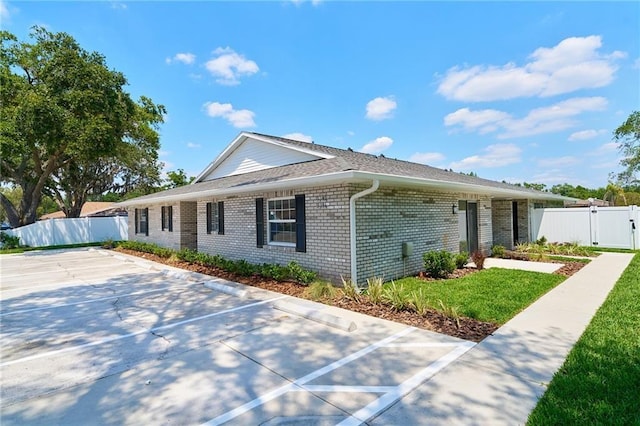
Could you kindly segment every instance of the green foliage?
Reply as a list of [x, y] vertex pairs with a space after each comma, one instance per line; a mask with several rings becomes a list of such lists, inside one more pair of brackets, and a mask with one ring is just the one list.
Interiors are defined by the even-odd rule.
[[640, 171], [640, 111], [634, 111], [629, 116], [626, 121], [617, 128], [614, 132], [614, 138], [619, 144], [624, 158], [619, 163], [627, 169], [618, 175], [618, 179], [623, 183], [627, 183], [636, 181], [637, 175]]
[[16, 236], [9, 235], [8, 233], [4, 232], [0, 232], [0, 248], [5, 249], [12, 249], [19, 248], [20, 246], [20, 238]]
[[[595, 256], [593, 248], [581, 246], [574, 242], [562, 243], [546, 243], [546, 239], [541, 239], [534, 243], [518, 243], [515, 248], [516, 252], [527, 254], [531, 260], [542, 260], [547, 258], [546, 254], [561, 255], [580, 256], [591, 257]], [[545, 244], [539, 244], [543, 242]]]
[[165, 184], [163, 185], [162, 189], [170, 189], [179, 187], [187, 185], [191, 183], [195, 180], [195, 176], [188, 177], [185, 173], [183, 169], [179, 169], [176, 171], [169, 171], [166, 173], [167, 177], [165, 180]]
[[360, 290], [350, 279], [346, 280], [341, 276], [342, 286], [343, 284], [342, 291], [346, 298], [355, 302], [360, 302], [362, 298], [360, 292]]
[[640, 341], [637, 334], [640, 329], [640, 310], [637, 305], [640, 298], [640, 254], [636, 254], [568, 356], [564, 364], [556, 374], [538, 404], [529, 417], [527, 425], [573, 425], [582, 424], [586, 425], [607, 424], [632, 425], [640, 424], [640, 402], [637, 390], [640, 389]]
[[407, 309], [410, 303], [409, 298], [405, 294], [405, 290], [403, 284], [392, 281], [389, 285], [385, 286], [383, 290], [383, 300], [389, 304], [393, 309], [397, 311], [401, 311]]
[[157, 255], [160, 257], [167, 259], [175, 256], [176, 259], [205, 266], [215, 267], [240, 276], [251, 276], [256, 274], [279, 281], [293, 280], [303, 284], [309, 283], [316, 279], [317, 275], [314, 271], [307, 270], [303, 268], [295, 262], [291, 262], [286, 266], [275, 264], [267, 264], [257, 265], [250, 263], [243, 259], [237, 260], [232, 260], [226, 259], [219, 255], [213, 255], [189, 249], [184, 249], [177, 251], [161, 247], [155, 244], [135, 241], [124, 241], [118, 246], [128, 249]]
[[493, 257], [500, 258], [504, 257], [505, 253], [506, 250], [504, 246], [500, 245], [493, 245], [491, 249], [492, 255]]
[[422, 316], [424, 316], [428, 313], [430, 305], [427, 297], [425, 293], [423, 288], [419, 288], [413, 291], [409, 295], [409, 302], [408, 307], [415, 312]]
[[439, 299], [438, 302], [441, 312], [446, 316], [450, 318], [455, 320], [458, 328], [460, 327], [460, 323], [459, 318], [460, 320], [461, 315], [459, 314], [458, 307], [453, 306], [449, 305], [445, 305], [443, 301]]
[[535, 244], [539, 246], [545, 246], [547, 243], [547, 238], [545, 236], [541, 236], [538, 240], [535, 241]]
[[303, 269], [300, 265], [293, 261], [291, 261], [287, 266], [289, 278], [295, 281], [303, 284], [307, 284], [313, 281], [317, 278], [317, 274], [313, 271]]
[[443, 278], [447, 276], [455, 270], [456, 266], [453, 256], [453, 254], [445, 250], [441, 250], [439, 251], [431, 251], [423, 254], [423, 260], [426, 273], [434, 278]]
[[150, 99], [143, 97], [136, 103], [124, 89], [127, 83], [125, 76], [109, 68], [103, 55], [85, 50], [67, 33], [51, 33], [43, 27], [34, 27], [31, 36], [33, 42], [19, 42], [15, 36], [5, 31], [1, 32], [2, 52], [0, 56], [0, 150], [2, 154], [0, 181], [22, 188], [20, 203], [13, 202], [0, 193], [0, 201], [13, 227], [35, 222], [38, 207], [45, 193], [53, 197], [69, 217], [77, 216], [87, 196], [104, 192], [115, 186], [132, 187], [143, 181], [159, 177], [160, 165], [156, 159], [160, 140], [156, 129], [166, 111], [163, 106], [153, 104]]
[[367, 280], [367, 287], [366, 292], [368, 296], [370, 301], [375, 304], [380, 304], [383, 300], [383, 279], [379, 277], [374, 277]]
[[480, 250], [476, 250], [471, 254], [471, 258], [473, 262], [476, 266], [476, 269], [480, 270], [484, 269], [484, 264], [486, 259], [486, 255]]
[[307, 293], [312, 300], [323, 300], [332, 299], [336, 296], [337, 290], [332, 284], [325, 281], [315, 281], [307, 288]]
[[469, 257], [469, 253], [467, 252], [463, 252], [456, 254], [454, 257], [454, 261], [457, 269], [462, 269], [467, 264]]

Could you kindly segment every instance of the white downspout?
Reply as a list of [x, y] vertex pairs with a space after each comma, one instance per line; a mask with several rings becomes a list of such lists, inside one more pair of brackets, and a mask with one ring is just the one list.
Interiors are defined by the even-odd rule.
[[351, 271], [351, 283], [358, 289], [357, 270], [357, 263], [356, 254], [357, 250], [356, 243], [356, 200], [374, 192], [379, 188], [379, 180], [375, 179], [372, 183], [371, 187], [355, 194], [351, 196], [349, 201], [350, 227], [350, 249]]

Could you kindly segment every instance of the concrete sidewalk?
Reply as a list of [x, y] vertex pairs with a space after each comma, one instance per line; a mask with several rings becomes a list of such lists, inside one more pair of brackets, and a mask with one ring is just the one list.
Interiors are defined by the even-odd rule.
[[459, 359], [375, 419], [369, 424], [420, 424], [509, 425], [524, 424], [555, 373], [562, 365], [566, 357], [632, 258], [634, 254], [603, 253], [574, 275], [541, 298]]

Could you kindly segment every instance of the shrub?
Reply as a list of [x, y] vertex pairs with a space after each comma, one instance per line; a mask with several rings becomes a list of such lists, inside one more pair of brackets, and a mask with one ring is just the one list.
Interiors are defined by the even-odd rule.
[[473, 252], [471, 256], [472, 260], [476, 266], [477, 269], [480, 270], [484, 269], [484, 265], [486, 257], [486, 256], [482, 251], [478, 250], [477, 250]]
[[380, 304], [383, 300], [383, 279], [379, 277], [374, 277], [367, 280], [367, 294], [371, 302], [375, 304]]
[[443, 301], [439, 299], [438, 301], [442, 311], [444, 315], [452, 319], [456, 322], [457, 328], [460, 328], [460, 315], [458, 311], [458, 308], [453, 306], [446, 306]]
[[536, 240], [535, 244], [541, 246], [545, 246], [547, 243], [547, 238], [545, 236], [541, 236], [538, 240]]
[[454, 256], [454, 261], [457, 269], [462, 269], [467, 263], [469, 258], [469, 254], [466, 252], [462, 252], [457, 254]]
[[412, 291], [409, 303], [410, 308], [420, 315], [425, 316], [429, 309], [429, 302], [427, 298], [424, 294], [422, 288], [420, 288], [416, 291]]
[[332, 284], [325, 281], [315, 281], [309, 286], [308, 290], [309, 297], [313, 300], [331, 299], [335, 297], [336, 293], [336, 288]]
[[441, 250], [439, 251], [434, 251], [423, 253], [423, 259], [426, 273], [434, 278], [443, 278], [454, 271], [457, 266], [451, 253], [445, 250]]
[[313, 271], [307, 270], [303, 268], [293, 260], [287, 266], [288, 274], [289, 278], [293, 280], [303, 284], [307, 284], [313, 281], [317, 278], [317, 273]]
[[341, 278], [343, 286], [342, 291], [346, 298], [355, 302], [360, 302], [361, 299], [360, 290], [350, 279], [346, 280], [342, 277]]
[[0, 244], [1, 248], [6, 249], [10, 249], [19, 248], [20, 246], [19, 237], [10, 235], [9, 234], [4, 232], [0, 232]]
[[504, 246], [500, 245], [493, 245], [491, 249], [492, 255], [493, 257], [502, 258], [504, 257], [506, 249]]
[[264, 277], [276, 280], [277, 281], [283, 281], [287, 279], [289, 275], [289, 268], [285, 267], [278, 264], [270, 264], [264, 263], [260, 268], [259, 274]]
[[405, 310], [410, 304], [409, 300], [405, 297], [403, 284], [398, 284], [392, 281], [390, 285], [385, 288], [383, 294], [384, 299], [394, 310], [399, 311]]

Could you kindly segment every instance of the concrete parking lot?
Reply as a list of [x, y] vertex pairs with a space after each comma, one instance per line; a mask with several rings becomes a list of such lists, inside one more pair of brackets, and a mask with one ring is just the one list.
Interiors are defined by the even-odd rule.
[[[217, 281], [212, 291], [211, 277], [188, 273], [146, 261], [101, 250], [78, 250], [34, 252], [1, 256], [0, 319], [1, 424], [5, 425], [40, 424], [256, 424], [354, 425], [373, 421], [415, 388], [470, 349], [473, 343], [266, 291]], [[422, 424], [419, 412], [404, 411], [403, 420]]]

